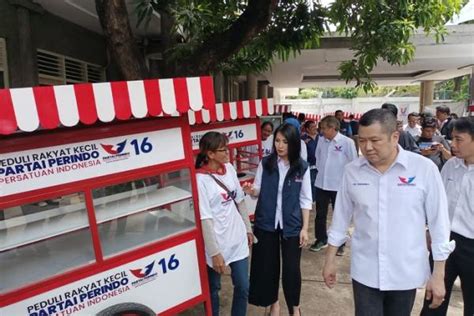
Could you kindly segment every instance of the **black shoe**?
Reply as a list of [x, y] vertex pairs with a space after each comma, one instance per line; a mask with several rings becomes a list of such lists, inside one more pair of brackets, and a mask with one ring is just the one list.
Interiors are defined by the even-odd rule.
[[327, 241], [323, 242], [323, 241], [316, 240], [310, 247], [309, 250], [315, 252], [317, 252], [323, 249], [324, 248], [328, 247], [328, 245]]
[[336, 254], [338, 256], [343, 256], [345, 252], [345, 246], [343, 245], [339, 247]]

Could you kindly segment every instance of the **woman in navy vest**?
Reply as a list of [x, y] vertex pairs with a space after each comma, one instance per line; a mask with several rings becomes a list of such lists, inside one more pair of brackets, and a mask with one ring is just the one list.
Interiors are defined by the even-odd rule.
[[259, 165], [253, 185], [248, 183], [243, 186], [244, 192], [258, 199], [255, 214], [255, 222], [254, 233], [258, 241], [253, 247], [250, 277], [249, 304], [270, 308], [270, 315], [279, 315], [280, 309], [278, 298], [280, 271], [280, 249], [281, 247], [282, 277], [283, 291], [290, 315], [300, 315], [299, 303], [301, 288], [301, 273], [300, 268], [301, 248], [305, 246], [308, 240], [308, 232], [309, 212], [312, 206], [312, 200], [310, 174], [307, 162], [300, 158], [300, 148], [301, 144], [299, 134], [295, 127], [289, 124], [283, 124], [277, 128], [274, 134], [273, 153], [264, 158]]

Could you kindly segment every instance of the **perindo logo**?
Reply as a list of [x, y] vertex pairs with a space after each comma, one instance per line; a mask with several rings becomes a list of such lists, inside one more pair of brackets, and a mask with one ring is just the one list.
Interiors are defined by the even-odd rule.
[[226, 193], [220, 193], [222, 198], [221, 204], [223, 205], [227, 205], [228, 204], [234, 199], [235, 199], [236, 195], [236, 191], [232, 191], [230, 195]]
[[101, 144], [102, 148], [109, 154], [112, 155], [116, 155], [122, 153], [125, 148], [125, 146], [127, 142], [127, 140], [123, 140], [125, 141], [119, 143], [115, 145]]
[[342, 152], [342, 145], [337, 146], [339, 145], [335, 145], [334, 148], [335, 146], [335, 151], [340, 152]]
[[400, 183], [398, 183], [398, 186], [415, 186], [416, 184], [415, 185], [414, 181], [416, 177], [415, 176], [411, 177], [404, 177], [398, 176]]
[[102, 157], [103, 161], [107, 163], [119, 161], [127, 159], [130, 157], [130, 153], [125, 151], [127, 140], [118, 143], [114, 145], [112, 144], [100, 144], [102, 148], [102, 149], [108, 154]]
[[143, 268], [137, 269], [130, 269], [130, 273], [138, 279], [133, 282], [132, 281], [132, 286], [137, 287], [147, 283], [156, 279], [158, 273], [156, 272], [153, 273], [153, 269], [155, 264], [155, 260]]
[[152, 272], [155, 261], [154, 261], [148, 265], [144, 268], [142, 269], [138, 269], [130, 270], [130, 271], [135, 277], [139, 278], [143, 278], [149, 276], [151, 273]]

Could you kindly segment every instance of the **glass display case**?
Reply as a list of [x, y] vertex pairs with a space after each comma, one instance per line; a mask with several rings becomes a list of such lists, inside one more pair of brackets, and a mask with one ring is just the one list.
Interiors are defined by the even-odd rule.
[[[83, 193], [77, 193], [8, 208], [0, 211], [0, 272], [0, 291], [2, 292], [34, 282], [95, 261], [93, 246], [89, 226], [89, 222]], [[63, 260], [56, 260], [60, 255]]]
[[90, 227], [97, 225], [102, 254], [105, 258], [134, 249], [195, 228], [194, 208], [189, 171], [185, 169], [96, 188], [92, 190], [93, 207], [92, 211], [97, 223], [91, 223], [83, 192], [66, 195], [0, 210], [0, 285], [0, 291], [3, 292], [29, 284], [96, 261]]
[[97, 220], [100, 239], [104, 256], [109, 256], [168, 237], [195, 227], [195, 222], [189, 173], [186, 169], [180, 171], [99, 188], [93, 190], [94, 206]]

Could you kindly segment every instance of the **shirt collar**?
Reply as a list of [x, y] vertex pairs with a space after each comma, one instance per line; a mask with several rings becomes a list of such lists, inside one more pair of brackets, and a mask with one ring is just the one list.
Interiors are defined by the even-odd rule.
[[212, 173], [210, 174], [225, 175], [226, 173], [226, 168], [225, 164], [221, 164], [221, 167], [217, 170], [213, 170], [209, 169], [207, 163], [200, 168], [196, 170], [197, 173], [206, 174]]
[[453, 158], [454, 160], [454, 167], [457, 168], [461, 167], [467, 170], [469, 170], [469, 166], [465, 163], [464, 159], [460, 159], [460, 158], [455, 157]]
[[338, 132], [332, 140], [331, 140], [324, 138], [327, 142], [331, 142], [334, 141], [336, 143], [340, 142], [342, 138], [342, 135]]
[[409, 164], [409, 155], [408, 155], [406, 150], [404, 150], [399, 144], [398, 146], [398, 153], [395, 161], [394, 164], [397, 163], [401, 165], [406, 169], [408, 168]]
[[284, 161], [282, 158], [278, 157], [277, 158], [277, 163], [283, 165], [283, 166], [287, 166], [291, 163], [288, 161]]

